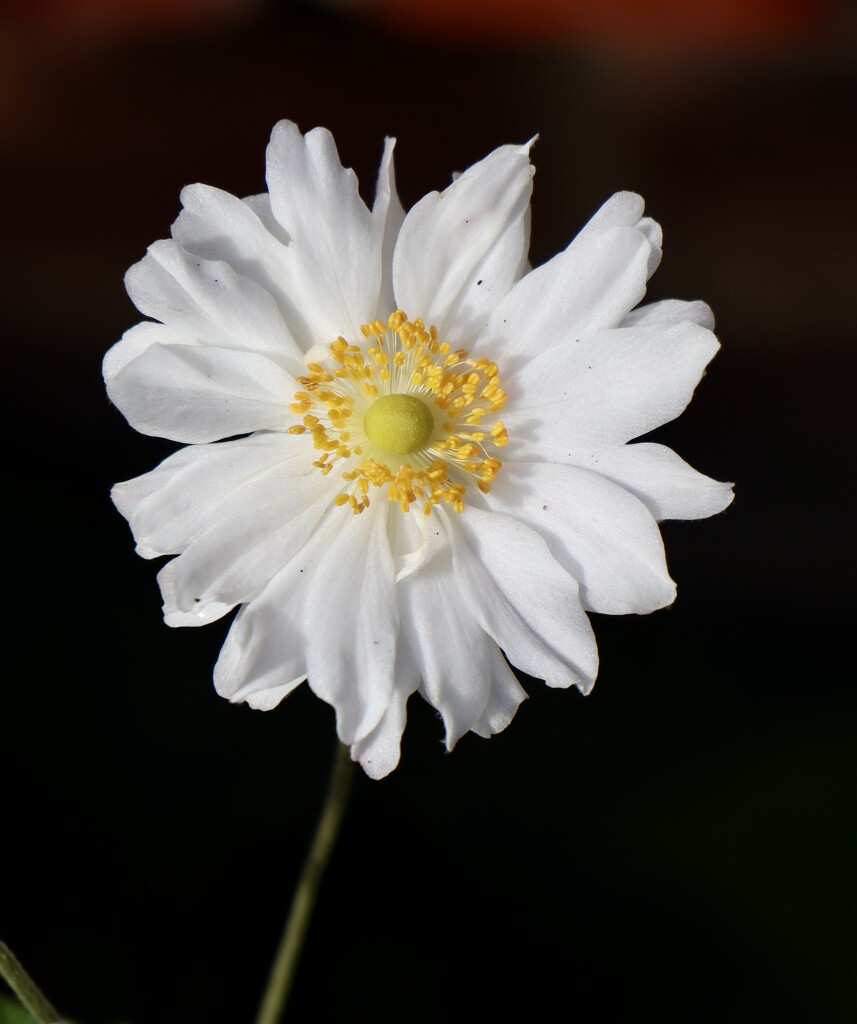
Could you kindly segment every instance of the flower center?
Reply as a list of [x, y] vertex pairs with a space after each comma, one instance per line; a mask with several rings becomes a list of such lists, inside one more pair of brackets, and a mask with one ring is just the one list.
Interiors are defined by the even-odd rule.
[[405, 512], [416, 502], [427, 516], [440, 501], [451, 505], [456, 512], [462, 511], [469, 484], [486, 493], [502, 464], [489, 450], [509, 444], [504, 423], [483, 424], [483, 419], [501, 408], [505, 402], [497, 365], [487, 358], [471, 359], [466, 349], [453, 350], [448, 342], [438, 340], [438, 330], [397, 310], [384, 322], [379, 319], [361, 327], [366, 348], [339, 337], [329, 345], [329, 360], [307, 363], [308, 375], [297, 378], [303, 389], [297, 392], [289, 407], [302, 421], [288, 428], [290, 434], [310, 434], [320, 457], [312, 463], [324, 476], [337, 467], [346, 486], [333, 500], [337, 506], [349, 505], [356, 514], [370, 504], [369, 487], [386, 488], [387, 498]]
[[391, 393], [377, 399], [370, 405], [364, 416], [363, 425], [365, 433], [370, 442], [386, 453], [404, 454], [413, 452], [425, 446], [435, 429], [435, 420], [427, 405], [421, 399], [409, 394]]

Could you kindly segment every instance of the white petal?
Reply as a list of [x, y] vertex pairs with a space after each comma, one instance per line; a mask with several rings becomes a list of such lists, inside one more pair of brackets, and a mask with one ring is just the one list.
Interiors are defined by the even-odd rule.
[[311, 465], [314, 456], [304, 437], [275, 432], [257, 434], [229, 442], [185, 447], [162, 462], [155, 470], [115, 486], [110, 493], [118, 509], [129, 522], [138, 546], [138, 553], [147, 558], [183, 552], [194, 539], [221, 520], [240, 512], [249, 492], [252, 501], [252, 487], [265, 479], [264, 472], [286, 461], [294, 475], [316, 471]]
[[419, 675], [408, 645], [400, 640], [397, 646], [397, 660], [394, 689], [387, 709], [375, 729], [366, 737], [355, 742], [351, 747], [352, 760], [359, 762], [368, 776], [376, 780], [383, 778], [395, 769], [400, 759], [400, 745], [407, 718], [406, 702], [419, 685]]
[[589, 621], [580, 604], [577, 583], [552, 556], [544, 539], [524, 524], [508, 516], [467, 507], [449, 523], [455, 573], [472, 615], [519, 669], [558, 688], [575, 684], [585, 693], [591, 689], [597, 670], [597, 648]]
[[150, 246], [147, 255], [127, 272], [125, 280], [128, 293], [141, 312], [174, 328], [195, 344], [245, 349], [252, 352], [259, 352], [284, 363], [292, 372], [301, 372], [303, 366], [301, 355], [272, 296], [256, 281], [239, 273], [227, 262], [210, 260], [189, 252], [173, 240], [162, 240]]
[[616, 327], [645, 294], [648, 261], [652, 250], [646, 238], [633, 227], [617, 227], [575, 241], [569, 248], [524, 277], [492, 314], [484, 336], [486, 347], [503, 354], [504, 366], [517, 367], [509, 358], [521, 354], [530, 359], [572, 343], [578, 338], [592, 332]]
[[164, 621], [169, 627], [194, 627], [204, 625], [217, 620], [229, 612], [235, 604], [214, 601], [185, 612], [177, 607], [175, 580], [176, 558], [163, 567], [157, 577], [162, 596]]
[[175, 606], [164, 605], [167, 612], [179, 611], [189, 613], [203, 611], [211, 605], [228, 608], [250, 600], [257, 595], [273, 576], [302, 550], [327, 514], [337, 518], [332, 501], [335, 490], [319, 475], [293, 476], [287, 463], [276, 467], [232, 495], [219, 520], [190, 544], [180, 556], [170, 563]]
[[128, 363], [106, 382], [109, 396], [133, 427], [142, 433], [187, 443], [202, 443], [259, 430], [283, 428], [296, 421], [287, 406], [299, 385], [281, 366], [265, 356], [238, 350], [187, 345], [150, 344], [142, 354]]
[[393, 690], [398, 622], [393, 564], [386, 533], [388, 501], [375, 499], [369, 509], [357, 516], [344, 509], [335, 510], [342, 522], [308, 583], [305, 606], [308, 639], [308, 678], [313, 691], [336, 709], [338, 736], [348, 746], [372, 733], [389, 706]]
[[398, 237], [393, 260], [394, 291], [398, 305], [413, 317], [420, 317], [437, 325], [444, 337], [468, 339], [473, 323], [484, 322], [488, 308], [493, 308], [519, 277], [525, 262], [528, 239], [527, 209], [532, 188], [533, 169], [528, 158], [530, 145], [501, 147], [458, 177], [443, 193], [433, 192], [423, 198], [408, 212]]
[[299, 685], [304, 681], [305, 675], [282, 685], [247, 694], [246, 703], [255, 710], [267, 711], [272, 710]]
[[637, 194], [626, 190], [616, 193], [607, 200], [602, 205], [577, 234], [572, 245], [581, 245], [598, 235], [617, 227], [635, 227], [643, 216], [645, 205], [643, 198]]
[[670, 604], [675, 598], [675, 587], [667, 571], [661, 536], [653, 517], [640, 500], [614, 482], [576, 466], [505, 463], [487, 499], [491, 507], [518, 518], [547, 539], [552, 554], [579, 583], [584, 608], [610, 614], [647, 613]]
[[468, 610], [455, 579], [449, 545], [444, 545], [443, 551], [418, 573], [411, 576], [399, 587], [402, 628], [406, 635], [423, 681], [422, 691], [425, 697], [441, 714], [445, 725], [447, 750], [451, 750], [461, 736], [479, 722], [487, 704], [491, 683], [490, 640]]
[[189, 251], [203, 258], [225, 260], [242, 275], [259, 283], [275, 300], [292, 336], [303, 350], [336, 336], [328, 334], [329, 324], [302, 292], [300, 274], [296, 278], [294, 254], [288, 251], [289, 235], [274, 217], [268, 196], [247, 197], [246, 201], [209, 186], [198, 184], [186, 187], [181, 194], [184, 209], [172, 228], [173, 236]]
[[491, 672], [491, 687], [488, 701], [480, 719], [472, 728], [473, 732], [485, 738], [504, 730], [510, 723], [518, 707], [528, 696], [505, 660], [499, 648], [491, 641], [490, 648]]
[[577, 465], [602, 475], [619, 484], [642, 501], [657, 520], [671, 519], [688, 520], [708, 517], [725, 509], [733, 500], [732, 484], [718, 482], [696, 471], [670, 449], [659, 444], [639, 443], [626, 445], [616, 450], [577, 455], [574, 460]]
[[636, 225], [637, 229], [645, 236], [651, 247], [651, 251], [647, 267], [647, 274], [650, 279], [660, 264], [662, 257], [663, 232], [661, 226], [651, 218], [644, 217]]
[[325, 129], [317, 128], [302, 136], [294, 123], [284, 120], [275, 125], [267, 152], [267, 179], [273, 213], [291, 238], [286, 254], [290, 261], [291, 280], [307, 320], [313, 327], [314, 343], [333, 341], [339, 334], [356, 339], [360, 324], [376, 317], [381, 283], [381, 260], [384, 219], [373, 217], [359, 196], [357, 180], [353, 170], [342, 168], [332, 135]]
[[484, 333], [492, 313], [498, 304], [529, 269], [526, 257], [529, 247], [531, 215], [529, 203], [510, 221], [506, 229], [482, 262], [472, 272], [469, 280], [448, 312], [446, 320], [447, 336], [469, 341]]
[[334, 515], [324, 520], [284, 568], [279, 571], [259, 595], [239, 611], [223, 646], [213, 675], [217, 693], [235, 702], [246, 700], [259, 707], [272, 707], [303, 680], [307, 673], [307, 625], [305, 611], [306, 592], [311, 576], [316, 573], [319, 562], [338, 531], [340, 525]]
[[144, 321], [127, 330], [119, 341], [108, 350], [102, 364], [102, 371], [105, 383], [109, 385], [114, 377], [127, 365], [154, 344], [158, 343], [163, 345], [191, 343], [191, 339], [176, 334], [176, 332], [162, 324]]
[[394, 248], [405, 214], [398, 196], [396, 188], [393, 154], [396, 139], [386, 138], [376, 186], [376, 195], [372, 213], [373, 218], [378, 224], [382, 239], [382, 277], [377, 312], [379, 316], [393, 312], [396, 306], [393, 288], [392, 265]]
[[633, 192], [618, 192], [606, 201], [577, 235], [571, 246], [581, 245], [595, 236], [616, 227], [634, 227], [643, 234], [650, 243], [651, 251], [648, 263], [648, 277], [653, 274], [660, 262], [662, 254], [662, 231], [659, 224], [650, 218], [643, 216], [644, 204], [643, 198]]
[[420, 510], [396, 515], [390, 517], [388, 531], [397, 584], [421, 568], [432, 559], [444, 542], [441, 529], [436, 519], [431, 516], [425, 516]]
[[677, 417], [688, 404], [705, 367], [720, 346], [711, 332], [689, 321], [670, 327], [634, 327], [600, 332], [576, 338], [527, 363], [507, 386], [511, 398], [502, 413], [513, 442], [518, 430], [522, 444], [508, 450], [511, 457], [522, 459], [539, 457], [552, 461], [566, 461], [572, 453], [619, 446]]
[[271, 235], [285, 246], [290, 244], [291, 239], [284, 227], [279, 223], [274, 215], [269, 194], [265, 192], [257, 195], [244, 197], [242, 202], [248, 206], [258, 218]]
[[622, 327], [641, 326], [660, 326], [664, 327], [675, 326], [687, 320], [709, 330], [713, 330], [715, 324], [713, 313], [709, 306], [702, 301], [662, 300], [632, 310], [623, 321]]

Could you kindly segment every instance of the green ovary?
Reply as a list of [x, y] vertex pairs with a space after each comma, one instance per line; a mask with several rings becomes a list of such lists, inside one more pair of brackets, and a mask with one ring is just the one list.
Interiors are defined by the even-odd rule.
[[388, 453], [405, 454], [425, 446], [431, 437], [435, 427], [435, 422], [429, 407], [420, 399], [408, 394], [389, 394], [375, 400], [365, 414], [363, 425], [366, 436], [376, 447]]

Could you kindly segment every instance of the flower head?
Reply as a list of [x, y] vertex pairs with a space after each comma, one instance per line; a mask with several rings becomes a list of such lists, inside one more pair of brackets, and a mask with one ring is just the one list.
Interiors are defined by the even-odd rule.
[[661, 255], [661, 232], [634, 193], [610, 198], [564, 251], [534, 271], [527, 264], [532, 169], [528, 145], [501, 147], [404, 214], [395, 190], [392, 139], [385, 146], [371, 211], [359, 196], [355, 175], [341, 166], [331, 134], [279, 122], [267, 151], [267, 193], [242, 200], [203, 184], [186, 187], [171, 239], [155, 243], [125, 278], [129, 294], [147, 320], [130, 329], [104, 358], [108, 395], [137, 430], [187, 444], [149, 474], [116, 486], [112, 494], [145, 557], [174, 556], [159, 573], [166, 623], [179, 627], [209, 623], [240, 605], [215, 668], [215, 688], [231, 700], [270, 710], [304, 680], [336, 710], [338, 734], [371, 777], [383, 777], [397, 765], [408, 699], [416, 690], [441, 713], [449, 749], [468, 730], [487, 737], [505, 728], [526, 695], [505, 660], [552, 687], [593, 687], [598, 652], [586, 612], [648, 613], [675, 599], [656, 520], [709, 517], [731, 502], [731, 487], [702, 476], [661, 444], [627, 443], [680, 414], [717, 347], [710, 310], [701, 302], [664, 301], [636, 309]]

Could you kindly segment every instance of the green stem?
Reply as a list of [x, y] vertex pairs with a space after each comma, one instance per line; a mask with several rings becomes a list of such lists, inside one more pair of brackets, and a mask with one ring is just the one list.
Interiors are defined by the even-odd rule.
[[0, 941], [0, 973], [13, 991], [22, 1005], [39, 1024], [59, 1024], [61, 1018], [45, 997], [6, 944]]
[[347, 747], [338, 743], [327, 793], [313, 840], [305, 861], [295, 892], [277, 953], [273, 963], [256, 1024], [278, 1024], [290, 993], [296, 968], [324, 872], [336, 840], [353, 780], [354, 766]]

